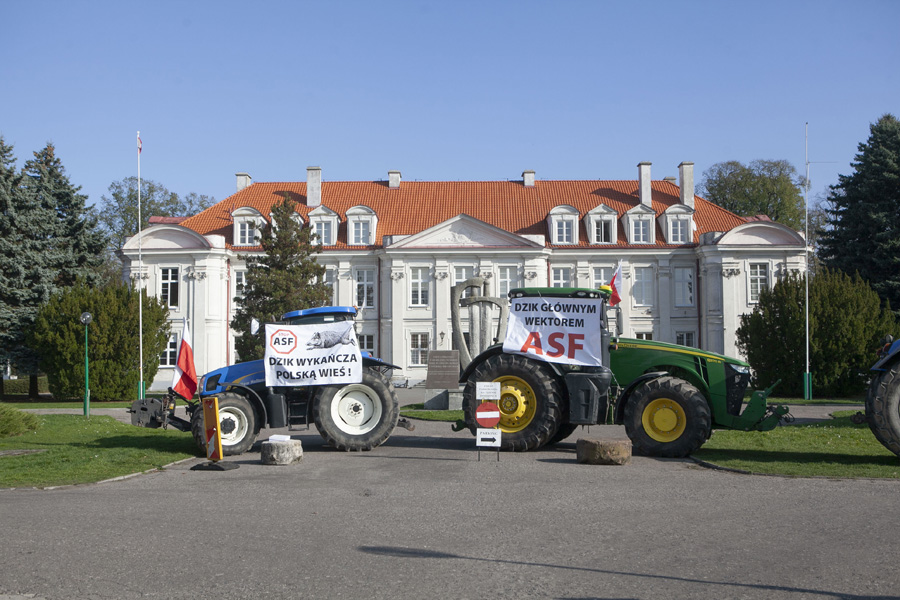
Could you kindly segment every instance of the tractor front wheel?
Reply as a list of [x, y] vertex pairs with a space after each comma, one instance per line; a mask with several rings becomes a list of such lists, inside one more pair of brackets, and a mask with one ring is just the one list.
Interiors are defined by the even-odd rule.
[[498, 405], [500, 414], [501, 449], [519, 451], [535, 449], [547, 444], [558, 431], [562, 417], [562, 395], [560, 382], [548, 365], [522, 356], [509, 354], [498, 354], [488, 358], [477, 367], [467, 381], [464, 394], [463, 406], [466, 423], [474, 435], [479, 426], [475, 418], [476, 409], [481, 402], [476, 396], [476, 382], [500, 382], [500, 399], [492, 401]]
[[686, 381], [672, 377], [662, 377], [650, 381], [637, 389], [625, 407], [625, 426], [627, 435], [632, 440], [634, 453], [651, 456], [678, 458], [687, 456], [701, 447], [710, 436], [711, 428], [711, 419], [709, 405], [698, 389]]
[[321, 436], [336, 449], [347, 451], [361, 451], [370, 450], [384, 443], [391, 435], [398, 422], [399, 416], [399, 402], [391, 382], [376, 371], [365, 368], [362, 383], [344, 385], [324, 386], [318, 391], [314, 402], [313, 415], [316, 426]]
[[880, 443], [900, 457], [900, 364], [895, 364], [891, 369], [878, 377], [872, 382], [867, 393], [865, 407], [866, 417], [871, 430]]

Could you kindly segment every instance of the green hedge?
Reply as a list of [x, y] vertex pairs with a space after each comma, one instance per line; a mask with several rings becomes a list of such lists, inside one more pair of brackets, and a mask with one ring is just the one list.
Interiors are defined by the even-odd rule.
[[[24, 376], [17, 379], [9, 379], [3, 381], [5, 395], [18, 395], [27, 396], [29, 389], [29, 376]], [[38, 387], [39, 393], [49, 393], [48, 381], [46, 376], [39, 376], [38, 381]]]

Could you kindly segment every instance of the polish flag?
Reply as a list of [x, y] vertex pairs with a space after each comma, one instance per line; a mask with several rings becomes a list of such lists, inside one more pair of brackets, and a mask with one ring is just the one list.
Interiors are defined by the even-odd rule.
[[194, 365], [191, 336], [186, 320], [184, 318], [182, 338], [178, 354], [172, 385], [172, 389], [181, 396], [186, 399], [192, 399], [197, 389], [198, 381]]
[[619, 264], [611, 279], [609, 284], [611, 288], [612, 292], [609, 303], [609, 306], [614, 306], [621, 302], [621, 298], [619, 292], [619, 288], [621, 285], [622, 274], [621, 276], [621, 265]]
[[139, 132], [137, 132], [137, 146], [138, 154], [141, 154], [142, 148], [142, 143]]

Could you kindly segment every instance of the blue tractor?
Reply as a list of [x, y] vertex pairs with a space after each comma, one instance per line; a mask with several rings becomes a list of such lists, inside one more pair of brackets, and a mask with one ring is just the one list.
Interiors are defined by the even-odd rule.
[[[216, 395], [218, 402], [223, 455], [240, 455], [251, 448], [263, 427], [277, 428], [315, 425], [320, 434], [332, 446], [343, 451], [361, 451], [373, 449], [386, 441], [397, 425], [412, 429], [408, 421], [399, 418], [399, 402], [390, 379], [391, 370], [398, 368], [362, 351], [363, 377], [361, 382], [352, 384], [291, 387], [266, 387], [264, 360], [247, 361], [224, 367], [207, 373], [200, 378], [198, 389], [200, 399]], [[132, 424], [146, 427], [172, 427], [184, 431], [190, 431], [201, 450], [206, 448], [202, 406], [202, 402], [188, 401], [188, 420], [175, 416], [175, 394], [171, 389], [166, 399], [140, 399], [132, 405]], [[339, 306], [313, 308], [286, 313], [278, 323], [287, 325], [329, 323], [354, 320], [356, 308]]]
[[889, 450], [900, 456], [900, 340], [894, 341], [892, 336], [886, 336], [878, 353], [878, 360], [871, 368], [873, 373], [866, 397], [865, 408], [865, 419], [876, 438]]

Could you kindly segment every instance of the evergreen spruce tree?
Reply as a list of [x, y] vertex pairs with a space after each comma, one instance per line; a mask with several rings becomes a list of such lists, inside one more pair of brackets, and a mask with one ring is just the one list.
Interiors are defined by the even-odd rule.
[[50, 143], [43, 149], [34, 153], [34, 158], [24, 164], [24, 185], [45, 209], [55, 212], [55, 219], [47, 225], [44, 232], [48, 243], [47, 251], [52, 254], [57, 272], [55, 284], [60, 287], [72, 286], [79, 277], [92, 284], [98, 282], [98, 269], [103, 263], [103, 252], [107, 245], [107, 238], [99, 228], [97, 218], [86, 206], [87, 196], [78, 193], [81, 188], [72, 185], [60, 161], [56, 156], [54, 146]]
[[234, 343], [241, 361], [263, 358], [265, 341], [262, 334], [254, 335], [250, 333], [251, 320], [255, 318], [262, 324], [276, 320], [286, 312], [325, 305], [330, 301], [333, 289], [323, 281], [325, 271], [324, 267], [316, 263], [314, 256], [318, 251], [314, 234], [309, 227], [304, 228], [296, 218], [296, 203], [287, 195], [272, 207], [272, 223], [267, 223], [262, 230], [259, 241], [264, 253], [242, 256], [247, 266], [243, 295], [235, 299], [240, 305], [232, 322], [232, 326], [240, 335]]
[[891, 114], [886, 114], [870, 127], [870, 135], [867, 141], [859, 144], [851, 175], [840, 175], [838, 184], [831, 187], [829, 197], [832, 207], [829, 211], [828, 223], [831, 227], [821, 232], [821, 256], [826, 266], [851, 274], [858, 272], [882, 298], [895, 307], [900, 307], [900, 121]]
[[92, 283], [97, 279], [97, 267], [102, 263], [105, 238], [97, 229], [97, 221], [85, 206], [86, 197], [77, 193], [80, 188], [72, 186], [51, 144], [36, 153], [19, 174], [14, 172], [12, 148], [4, 143], [0, 145], [0, 189], [0, 201], [3, 214], [0, 218], [0, 262], [0, 344], [4, 356], [16, 369], [18, 373], [30, 375], [29, 395], [37, 396], [38, 355], [25, 343], [27, 333], [32, 329], [37, 310], [61, 287], [72, 286], [79, 276]]
[[[13, 146], [6, 144], [4, 138], [0, 135], [0, 368], [5, 372], [7, 365], [14, 360], [11, 351], [13, 340], [12, 332], [15, 321], [15, 312], [8, 296], [14, 280], [12, 276], [14, 264], [20, 261], [17, 248], [18, 232], [14, 225], [16, 195], [21, 184], [21, 175], [16, 171]], [[4, 393], [2, 376], [0, 379], [0, 401]]]
[[[60, 290], [38, 311], [27, 341], [40, 357], [40, 367], [47, 374], [50, 391], [58, 399], [84, 397], [85, 326], [78, 319], [83, 312], [91, 312], [93, 319], [88, 328], [89, 384], [92, 400], [103, 401], [130, 398], [137, 387], [140, 371], [138, 328], [138, 291], [123, 282], [101, 287], [93, 287], [80, 280], [75, 285]], [[160, 355], [167, 346], [169, 333], [168, 310], [157, 297], [143, 295], [144, 361], [145, 385], [149, 385], [158, 371]]]

